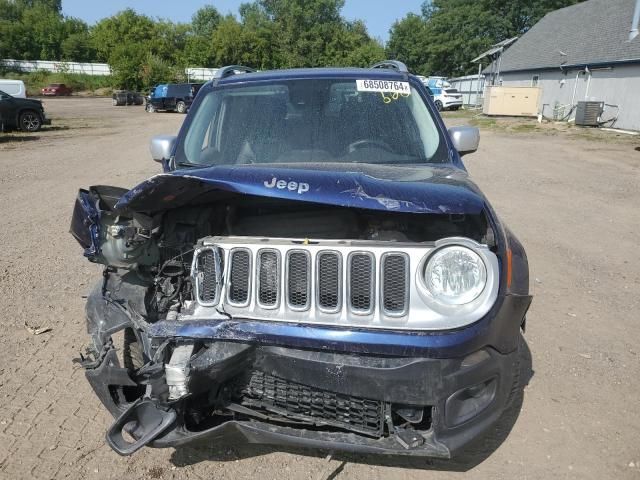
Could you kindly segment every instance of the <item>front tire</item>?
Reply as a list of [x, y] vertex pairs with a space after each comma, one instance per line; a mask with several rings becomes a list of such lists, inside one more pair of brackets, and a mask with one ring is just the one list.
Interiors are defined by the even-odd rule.
[[187, 109], [186, 106], [185, 102], [181, 101], [178, 101], [176, 105], [176, 111], [181, 114], [185, 114]]
[[439, 112], [443, 111], [443, 105], [441, 101], [439, 100], [438, 99], [435, 103], [435, 105], [437, 109]]
[[40, 130], [42, 126], [42, 120], [40, 116], [37, 112], [30, 110], [20, 113], [19, 122], [19, 126], [22, 131], [31, 132], [36, 132]]

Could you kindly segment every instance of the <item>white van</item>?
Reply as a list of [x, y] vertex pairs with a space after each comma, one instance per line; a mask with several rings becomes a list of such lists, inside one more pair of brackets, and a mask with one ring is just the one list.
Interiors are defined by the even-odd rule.
[[5, 79], [0, 79], [0, 91], [10, 95], [16, 98], [26, 98], [26, 89], [23, 81], [19, 80]]

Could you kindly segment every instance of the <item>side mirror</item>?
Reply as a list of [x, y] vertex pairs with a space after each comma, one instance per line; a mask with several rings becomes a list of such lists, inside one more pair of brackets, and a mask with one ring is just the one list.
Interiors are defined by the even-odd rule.
[[480, 133], [478, 127], [463, 126], [458, 127], [453, 127], [448, 130], [450, 136], [454, 147], [461, 156], [472, 153], [478, 150], [480, 139]]
[[170, 158], [176, 144], [177, 138], [176, 136], [166, 135], [160, 135], [152, 138], [150, 148], [151, 155], [154, 161], [159, 162], [168, 161]]

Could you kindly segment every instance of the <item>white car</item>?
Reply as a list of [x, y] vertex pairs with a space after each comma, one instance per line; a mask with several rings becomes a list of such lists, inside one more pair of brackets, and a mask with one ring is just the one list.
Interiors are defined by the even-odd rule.
[[457, 110], [463, 105], [462, 94], [457, 89], [453, 88], [449, 82], [443, 77], [430, 77], [418, 76], [427, 88], [438, 110], [438, 111], [449, 110]]

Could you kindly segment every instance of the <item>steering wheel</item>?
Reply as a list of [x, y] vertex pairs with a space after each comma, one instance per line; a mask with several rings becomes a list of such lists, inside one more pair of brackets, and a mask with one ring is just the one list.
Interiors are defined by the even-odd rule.
[[381, 140], [367, 139], [363, 139], [354, 142], [348, 145], [348, 153], [352, 153], [360, 149], [371, 147], [378, 148], [386, 151], [393, 154], [392, 148], [385, 142]]

